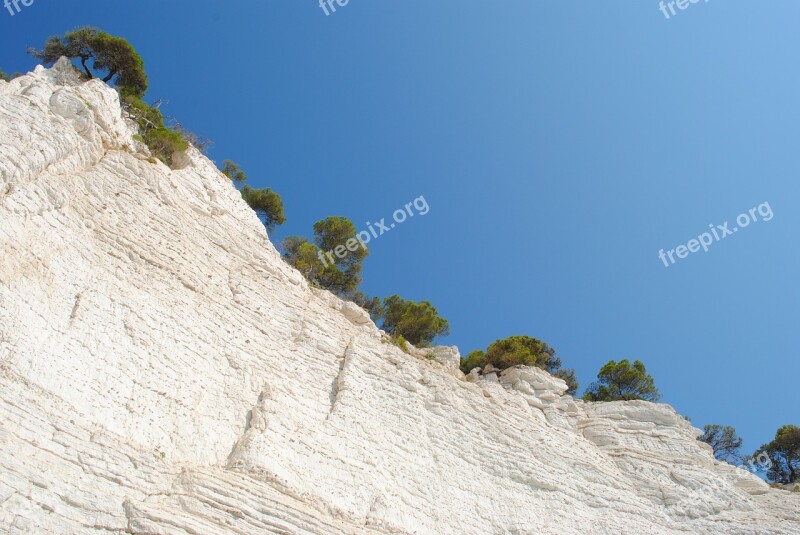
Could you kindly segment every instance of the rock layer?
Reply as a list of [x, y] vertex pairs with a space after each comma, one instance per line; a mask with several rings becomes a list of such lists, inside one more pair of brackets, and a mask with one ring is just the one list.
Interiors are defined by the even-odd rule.
[[214, 164], [193, 149], [177, 158], [172, 170], [149, 157], [121, 112], [116, 93], [99, 81], [81, 82], [64, 62], [0, 85], [0, 533], [327, 534], [336, 533], [471, 534], [800, 534], [800, 495], [769, 488], [756, 477], [715, 461], [708, 448], [694, 439], [700, 433], [667, 405], [636, 402], [589, 404], [565, 395], [566, 384], [538, 369], [517, 368], [489, 376], [462, 376], [456, 348], [404, 351], [389, 343], [362, 310], [306, 283], [302, 276], [282, 261], [257, 218]]

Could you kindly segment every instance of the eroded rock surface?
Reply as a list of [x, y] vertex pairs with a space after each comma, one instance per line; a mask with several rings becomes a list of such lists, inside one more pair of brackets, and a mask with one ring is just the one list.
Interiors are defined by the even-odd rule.
[[214, 164], [192, 149], [170, 168], [147, 157], [121, 113], [116, 93], [98, 81], [80, 82], [64, 64], [0, 83], [0, 533], [329, 534], [336, 533], [471, 534], [800, 534], [800, 495], [770, 489], [756, 477], [714, 461], [707, 447], [695, 441], [698, 431], [666, 405], [639, 402], [588, 404], [564, 395], [566, 384], [537, 369], [518, 369], [466, 379], [457, 369], [456, 348], [404, 352], [385, 340], [363, 311], [309, 285], [280, 259], [257, 218]]

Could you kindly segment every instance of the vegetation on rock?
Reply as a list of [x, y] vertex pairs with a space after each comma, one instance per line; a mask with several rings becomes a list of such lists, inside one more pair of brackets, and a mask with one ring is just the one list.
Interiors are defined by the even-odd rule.
[[647, 373], [644, 365], [641, 361], [637, 360], [632, 363], [625, 359], [619, 362], [610, 361], [602, 367], [598, 374], [598, 382], [592, 383], [583, 396], [583, 400], [592, 401], [644, 400], [654, 402], [660, 400], [660, 395], [655, 385], [653, 377]]
[[713, 424], [704, 426], [704, 433], [697, 439], [708, 444], [712, 447], [716, 460], [724, 461], [734, 465], [739, 464], [743, 461], [743, 455], [739, 452], [743, 442], [742, 438], [738, 436], [734, 427]]
[[245, 201], [256, 213], [269, 232], [272, 232], [276, 226], [283, 224], [286, 220], [284, 213], [284, 204], [281, 197], [269, 188], [256, 189], [249, 186], [244, 186], [241, 190], [242, 197]]
[[800, 482], [800, 427], [793, 425], [784, 425], [778, 429], [774, 439], [757, 450], [754, 455], [766, 454], [771, 461], [771, 465], [766, 474], [769, 481], [786, 485]]
[[567, 394], [574, 395], [579, 388], [574, 369], [561, 369], [562, 362], [552, 347], [538, 339], [527, 336], [512, 336], [507, 338], [496, 340], [485, 351], [479, 350], [473, 351], [461, 362], [461, 368], [464, 373], [468, 373], [476, 367], [482, 368], [488, 365], [500, 370], [520, 365], [538, 367], [566, 381], [568, 386]]
[[0, 70], [0, 80], [2, 80], [8, 82], [22, 75], [22, 73], [16, 72], [9, 76], [1, 69]]
[[224, 160], [223, 165], [221, 171], [224, 174], [236, 184], [241, 184], [245, 183], [248, 179], [247, 175], [243, 171], [238, 164], [230, 160]]
[[379, 314], [382, 321], [381, 326], [387, 333], [407, 341], [417, 347], [425, 347], [430, 345], [437, 336], [445, 336], [449, 334], [449, 324], [447, 320], [439, 316], [435, 307], [428, 301], [417, 302], [406, 300], [395, 294], [383, 300]]
[[[62, 36], [51, 36], [41, 50], [30, 48], [29, 53], [47, 65], [52, 65], [62, 56], [79, 61], [86, 76], [91, 79], [97, 77], [108, 83], [114, 83], [122, 94], [139, 98], [143, 97], [149, 86], [142, 59], [131, 44], [123, 38], [111, 35], [94, 27], [81, 27]], [[93, 61], [91, 69], [87, 63]]]

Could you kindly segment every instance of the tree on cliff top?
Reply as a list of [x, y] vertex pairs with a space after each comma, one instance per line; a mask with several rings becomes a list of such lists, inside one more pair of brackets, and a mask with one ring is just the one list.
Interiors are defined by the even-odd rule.
[[[31, 48], [27, 49], [32, 56], [43, 61], [48, 66], [53, 64], [62, 56], [79, 61], [87, 77], [92, 78], [97, 77], [108, 83], [113, 82], [119, 89], [121, 93], [141, 98], [147, 90], [148, 84], [143, 61], [132, 45], [126, 40], [92, 27], [83, 27], [67, 33], [63, 36], [54, 36], [49, 38], [41, 51]], [[89, 60], [94, 60], [91, 69], [88, 65]]]
[[245, 201], [256, 213], [269, 232], [272, 232], [276, 226], [283, 224], [286, 220], [284, 213], [284, 204], [280, 195], [268, 188], [256, 189], [249, 186], [244, 186], [241, 191], [242, 197]]
[[236, 184], [242, 184], [248, 180], [247, 176], [237, 163], [227, 159], [223, 161], [223, 166], [221, 172], [224, 174]]
[[424, 347], [430, 345], [437, 336], [445, 336], [449, 334], [449, 322], [445, 319], [440, 317], [435, 307], [428, 301], [416, 302], [404, 299], [396, 294], [384, 299], [380, 314], [383, 319], [382, 328], [388, 333], [398, 338], [401, 337], [417, 347]]
[[697, 439], [708, 444], [712, 447], [716, 459], [722, 461], [732, 464], [739, 464], [743, 461], [743, 457], [740, 452], [743, 440], [736, 432], [735, 428], [728, 426], [724, 426], [713, 424], [704, 426], [704, 433]]
[[619, 362], [610, 361], [602, 367], [598, 374], [598, 382], [592, 383], [583, 396], [583, 400], [592, 401], [646, 400], [654, 402], [660, 400], [660, 394], [655, 386], [653, 377], [647, 373], [644, 365], [641, 361], [637, 360], [632, 364], [626, 359]]
[[561, 369], [562, 361], [556, 354], [555, 350], [546, 343], [530, 336], [512, 336], [504, 339], [499, 339], [492, 343], [485, 351], [479, 350], [471, 352], [461, 364], [461, 368], [464, 373], [468, 373], [475, 367], [483, 367], [490, 364], [494, 367], [501, 370], [520, 365], [540, 368], [551, 374], [564, 380], [568, 387], [567, 394], [574, 395], [579, 387], [574, 369]]
[[341, 216], [331, 216], [315, 223], [313, 227], [315, 237], [314, 241], [321, 254], [320, 262], [325, 266], [319, 276], [320, 285], [343, 298], [349, 299], [358, 289], [362, 281], [363, 262], [369, 253], [368, 248], [358, 241], [356, 228], [348, 218]]
[[766, 474], [769, 481], [782, 484], [800, 483], [800, 427], [793, 425], [785, 425], [778, 429], [774, 440], [760, 448], [754, 456], [764, 453], [769, 457], [771, 464]]

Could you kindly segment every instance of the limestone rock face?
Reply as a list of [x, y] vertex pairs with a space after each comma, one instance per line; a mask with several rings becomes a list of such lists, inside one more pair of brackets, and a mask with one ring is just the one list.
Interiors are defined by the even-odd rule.
[[65, 63], [0, 84], [0, 533], [296, 534], [688, 534], [800, 534], [800, 495], [770, 488], [754, 476], [715, 461], [693, 427], [668, 406], [641, 402], [589, 404], [564, 395], [566, 384], [537, 369], [515, 369], [467, 379], [458, 371], [455, 348], [407, 353], [387, 342], [363, 311], [307, 284], [301, 275], [282, 261], [257, 218], [214, 164], [192, 149], [171, 168], [149, 161], [122, 115], [116, 93], [98, 81], [80, 82]]

